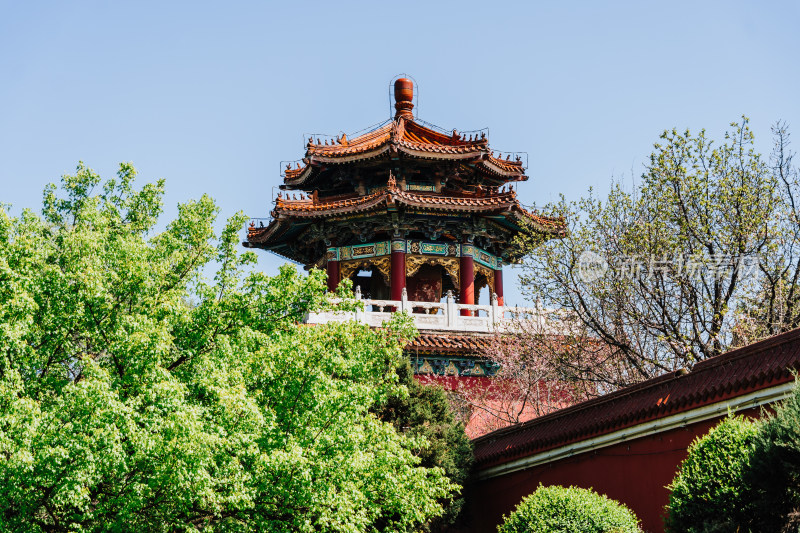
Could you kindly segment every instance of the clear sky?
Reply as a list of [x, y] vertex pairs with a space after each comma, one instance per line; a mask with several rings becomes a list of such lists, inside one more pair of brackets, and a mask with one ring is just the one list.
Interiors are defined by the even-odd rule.
[[[303, 157], [305, 133], [351, 133], [390, 117], [389, 83], [396, 74], [407, 72], [419, 83], [419, 117], [446, 128], [471, 130], [489, 126], [491, 146], [500, 150], [529, 152], [529, 181], [519, 188], [523, 204], [542, 205], [564, 193], [570, 200], [582, 196], [590, 186], [605, 191], [612, 178], [628, 180], [639, 174], [661, 130], [674, 127], [706, 130], [716, 138], [743, 113], [750, 117], [761, 151], [770, 152], [769, 125], [781, 119], [800, 137], [799, 2], [532, 2], [338, 1], [318, 2], [0, 2], [0, 202], [11, 203], [16, 214], [23, 207], [40, 208], [42, 187], [74, 169], [80, 159], [105, 176], [113, 175], [120, 161], [133, 161], [144, 181], [167, 178], [166, 218], [174, 216], [176, 203], [208, 193], [218, 201], [224, 218], [240, 210], [253, 217], [268, 216], [274, 188], [280, 183], [279, 162]], [[506, 272], [506, 301], [523, 305], [513, 271]], [[273, 273], [282, 261], [262, 252], [259, 267]]]

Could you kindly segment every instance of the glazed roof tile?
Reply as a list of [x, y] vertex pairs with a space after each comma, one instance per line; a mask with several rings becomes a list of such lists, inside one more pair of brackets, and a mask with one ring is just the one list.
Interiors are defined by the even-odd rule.
[[342, 212], [356, 212], [364, 208], [369, 208], [383, 203], [387, 200], [387, 195], [386, 191], [379, 191], [368, 195], [330, 201], [315, 201], [311, 198], [307, 198], [299, 200], [294, 199], [290, 200], [279, 196], [275, 202], [275, 214], [290, 214], [296, 216], [309, 216], [313, 217], [322, 215], [325, 216]]
[[392, 122], [372, 131], [364, 134], [351, 140], [347, 140], [346, 135], [335, 144], [328, 145], [327, 141], [323, 144], [310, 139], [307, 148], [306, 157], [317, 155], [331, 157], [352, 155], [367, 152], [383, 145], [390, 140], [392, 129]]
[[487, 156], [487, 161], [498, 167], [504, 171], [509, 172], [519, 172], [522, 165], [521, 161], [516, 161], [504, 160], [500, 158], [496, 158], [492, 155]]
[[800, 328], [698, 363], [690, 372], [674, 372], [550, 414], [536, 419], [488, 434], [474, 441], [476, 463], [484, 468], [513, 458], [523, 457], [646, 422], [655, 419], [723, 401], [750, 391], [790, 382], [793, 378], [792, 372], [800, 368]]
[[485, 196], [446, 196], [429, 193], [417, 193], [406, 191], [401, 191], [391, 184], [388, 188], [362, 197], [340, 198], [329, 201], [320, 201], [313, 198], [293, 199], [278, 197], [272, 214], [273, 218], [266, 227], [258, 227], [251, 225], [248, 230], [247, 242], [255, 244], [266, 244], [280, 238], [296, 220], [313, 220], [339, 216], [374, 212], [387, 209], [391, 205], [403, 205], [423, 212], [456, 213], [510, 213], [512, 217], [531, 223], [541, 231], [554, 234], [561, 234], [566, 230], [562, 219], [545, 217], [529, 212], [520, 205], [513, 191]]
[[284, 177], [287, 184], [300, 184], [307, 178], [316, 164], [324, 163], [333, 164], [367, 159], [378, 156], [391, 150], [422, 158], [471, 159], [483, 165], [489, 171], [507, 177], [526, 179], [522, 162], [494, 157], [485, 137], [466, 139], [455, 131], [449, 136], [426, 127], [402, 116], [352, 139], [342, 136], [331, 142], [310, 138], [303, 164], [294, 169], [288, 167], [284, 172]]
[[427, 353], [429, 352], [464, 355], [471, 355], [478, 356], [484, 354], [491, 346], [493, 336], [476, 334], [468, 335], [441, 334], [426, 332], [422, 332], [420, 335], [407, 345], [405, 349], [416, 353]]
[[461, 196], [401, 191], [391, 181], [387, 188], [368, 195], [343, 198], [327, 201], [306, 197], [299, 199], [290, 199], [279, 196], [275, 203], [274, 217], [289, 216], [303, 218], [323, 218], [345, 213], [356, 213], [391, 204], [399, 204], [431, 211], [480, 212], [504, 210], [515, 210], [521, 216], [543, 227], [559, 230], [563, 225], [563, 220], [545, 217], [531, 213], [522, 208], [516, 199], [516, 193], [512, 191], [481, 196], [477, 195], [465, 195]]

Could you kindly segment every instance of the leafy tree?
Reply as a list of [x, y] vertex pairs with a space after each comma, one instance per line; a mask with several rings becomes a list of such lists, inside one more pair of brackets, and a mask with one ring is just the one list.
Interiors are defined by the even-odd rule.
[[736, 332], [740, 344], [745, 344], [767, 336], [777, 334], [800, 327], [800, 175], [793, 163], [794, 154], [790, 148], [790, 134], [785, 123], [778, 123], [773, 127], [774, 145], [770, 160], [771, 169], [776, 181], [779, 202], [769, 226], [769, 230], [772, 236], [769, 246], [762, 252], [759, 267], [760, 278], [755, 293], [746, 297], [739, 307], [740, 319]]
[[499, 533], [637, 533], [641, 531], [638, 519], [626, 506], [588, 489], [573, 487], [566, 488], [561, 486], [540, 486], [537, 490], [523, 500], [498, 528]]
[[[506, 324], [506, 329], [489, 338], [481, 355], [496, 365], [496, 375], [482, 387], [468, 382], [460, 382], [454, 392], [453, 399], [458, 411], [468, 413], [472, 437], [538, 417], [580, 401], [597, 396], [600, 391], [589, 379], [575, 379], [572, 373], [581, 373], [585, 377], [589, 377], [598, 364], [602, 364], [601, 357], [587, 357], [588, 354], [600, 355], [602, 347], [586, 336], [560, 334], [559, 328], [570, 328], [570, 322], [562, 313], [542, 311], [537, 320], [518, 318]], [[572, 370], [564, 372], [568, 366]]]
[[[328, 306], [323, 272], [312, 271], [306, 278], [287, 266], [275, 278], [244, 270], [255, 261], [251, 253], [237, 254], [242, 215], [233, 216], [216, 237], [213, 226], [218, 209], [208, 196], [179, 206], [178, 217], [160, 233], [154, 231], [161, 208], [164, 181], [134, 189], [134, 167], [123, 163], [116, 179], [104, 181], [81, 163], [75, 176], [63, 176], [61, 191], [52, 186], [45, 191], [43, 217], [26, 210], [16, 219], [0, 208], [0, 527], [9, 531], [411, 531], [444, 511], [441, 505], [456, 489], [440, 468], [425, 468], [413, 453], [426, 445], [422, 437], [402, 435], [370, 411], [404, 390], [396, 374], [408, 328], [401, 321], [379, 332], [350, 322], [307, 328], [297, 324], [306, 312]], [[216, 269], [212, 280], [202, 273]]]
[[670, 486], [670, 499], [667, 508], [666, 529], [671, 532], [692, 533], [719, 533], [745, 531], [750, 519], [749, 505], [752, 495], [749, 485], [743, 482], [743, 478], [755, 456], [755, 445], [760, 425], [742, 417], [728, 417], [715, 427], [707, 434], [695, 440], [689, 448], [687, 456]]
[[791, 395], [778, 406], [773, 416], [767, 418], [755, 439], [752, 461], [749, 469], [744, 474], [742, 483], [753, 488], [751, 497], [752, 503], [753, 530], [767, 533], [780, 531], [795, 532], [800, 528], [800, 388], [796, 385]]
[[541, 298], [548, 306], [563, 309], [577, 320], [579, 327], [568, 335], [595, 339], [605, 349], [576, 358], [601, 362], [583, 374], [570, 364], [563, 371], [577, 379], [589, 380], [601, 388], [619, 387], [684, 367], [690, 367], [697, 361], [720, 354], [732, 345], [737, 324], [736, 307], [758, 288], [760, 258], [770, 252], [780, 232], [776, 222], [782, 199], [775, 174], [753, 148], [753, 135], [745, 118], [732, 126], [723, 143], [716, 145], [703, 133], [664, 131], [634, 192], [629, 192], [617, 183], [604, 201], [591, 195], [577, 202], [562, 201], [547, 208], [551, 215], [566, 217], [570, 229], [565, 238], [541, 242], [533, 233], [521, 243], [528, 250], [522, 282], [532, 300]]
[[[441, 468], [452, 482], [463, 487], [468, 483], [473, 461], [472, 446], [464, 431], [464, 425], [456, 420], [451, 409], [448, 396], [441, 387], [421, 384], [414, 380], [411, 365], [407, 363], [398, 367], [397, 372], [400, 384], [405, 387], [404, 394], [391, 394], [377, 412], [380, 419], [392, 423], [396, 430], [408, 436], [423, 439], [426, 445], [414, 450], [415, 455], [421, 459], [421, 466]], [[461, 515], [464, 500], [463, 496], [445, 502], [445, 514], [426, 525], [426, 530], [439, 531], [451, 526], [464, 519]]]

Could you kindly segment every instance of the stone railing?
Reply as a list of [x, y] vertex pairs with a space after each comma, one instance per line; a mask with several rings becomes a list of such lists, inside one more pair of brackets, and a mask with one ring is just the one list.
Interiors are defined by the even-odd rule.
[[310, 313], [304, 322], [311, 324], [320, 324], [350, 320], [355, 320], [373, 327], [378, 327], [391, 318], [393, 312], [406, 312], [411, 316], [418, 330], [438, 330], [442, 331], [488, 333], [506, 330], [516, 320], [530, 320], [546, 328], [545, 324], [554, 318], [559, 312], [542, 308], [541, 306], [533, 307], [502, 306], [498, 304], [497, 296], [493, 292], [490, 305], [457, 304], [452, 292], [448, 291], [444, 302], [431, 302], [411, 301], [407, 299], [407, 292], [403, 288], [402, 299], [398, 301], [386, 300], [362, 299], [358, 286], [355, 293], [355, 298], [363, 303], [363, 309], [348, 312], [340, 311], [329, 311], [318, 313]]

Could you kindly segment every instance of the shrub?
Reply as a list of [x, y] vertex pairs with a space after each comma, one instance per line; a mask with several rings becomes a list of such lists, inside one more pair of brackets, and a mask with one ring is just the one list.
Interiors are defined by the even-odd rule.
[[684, 532], [689, 533], [735, 531], [748, 522], [747, 510], [750, 494], [748, 486], [742, 482], [742, 476], [749, 467], [752, 458], [759, 425], [745, 418], [732, 416], [725, 419], [707, 434], [695, 440], [689, 448], [687, 457], [669, 488], [671, 493], [667, 508], [666, 531], [671, 532]]
[[745, 473], [744, 482], [753, 488], [752, 504], [753, 530], [766, 532], [799, 531], [800, 520], [798, 516], [800, 509], [800, 388], [795, 386], [793, 393], [777, 407], [775, 414], [764, 422], [755, 440], [755, 450], [750, 469]]
[[556, 533], [632, 533], [641, 531], [636, 516], [625, 506], [591, 490], [574, 487], [550, 486], [540, 486], [537, 490], [523, 500], [498, 529], [499, 533]]

